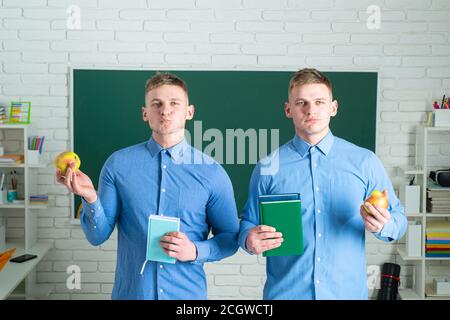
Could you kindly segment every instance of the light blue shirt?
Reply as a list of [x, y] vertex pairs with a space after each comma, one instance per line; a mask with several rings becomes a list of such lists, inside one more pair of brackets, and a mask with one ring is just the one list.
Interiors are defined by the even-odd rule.
[[382, 241], [390, 242], [401, 238], [405, 232], [407, 224], [402, 207], [394, 192], [392, 185], [382, 164], [373, 152], [333, 136], [330, 131], [325, 138], [316, 146], [312, 146], [296, 136], [262, 162], [269, 163], [276, 163], [274, 156], [278, 158], [278, 172], [270, 175], [261, 174], [263, 166], [261, 162], [257, 164], [251, 178], [248, 198], [240, 225], [239, 245], [246, 250], [245, 243], [249, 229], [260, 224], [258, 210], [258, 195], [289, 193], [301, 193], [304, 254], [299, 256], [268, 257], [266, 262], [267, 278], [264, 288], [264, 299], [368, 299], [366, 268], [365, 241], [365, 227], [359, 211], [361, 205], [374, 189], [382, 190], [387, 188], [389, 195], [389, 208], [392, 218], [379, 233], [373, 235]]
[[[89, 242], [96, 246], [101, 244], [108, 239], [116, 225], [118, 230], [118, 243], [116, 273], [112, 295], [113, 299], [207, 299], [206, 280], [203, 264], [210, 261], [216, 261], [234, 254], [238, 248], [237, 239], [239, 228], [237, 211], [231, 182], [225, 170], [215, 161], [189, 145], [184, 141], [168, 149], [164, 149], [151, 138], [146, 142], [117, 151], [108, 158], [100, 173], [97, 201], [89, 205], [83, 198], [83, 208], [80, 219], [82, 228]], [[140, 271], [146, 257], [146, 248], [148, 219], [151, 214], [180, 217], [181, 221], [180, 228], [197, 247], [197, 259], [192, 262], [184, 262], [178, 261], [174, 264], [148, 261], [141, 276]], [[211, 230], [214, 236], [208, 239]]]

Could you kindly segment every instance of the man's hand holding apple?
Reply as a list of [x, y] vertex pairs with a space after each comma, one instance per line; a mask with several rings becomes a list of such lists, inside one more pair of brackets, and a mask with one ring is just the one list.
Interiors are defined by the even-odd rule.
[[375, 190], [368, 199], [366, 199], [364, 203], [360, 208], [360, 213], [363, 219], [365, 226], [368, 231], [376, 233], [381, 231], [386, 223], [391, 219], [391, 213], [387, 210], [388, 206], [388, 193], [386, 189], [382, 193], [376, 190]]
[[250, 251], [255, 254], [259, 254], [268, 250], [281, 246], [283, 240], [281, 232], [276, 232], [275, 228], [265, 225], [260, 225], [250, 229], [246, 241], [246, 248]]
[[90, 178], [80, 170], [75, 170], [75, 162], [72, 162], [65, 172], [65, 175], [62, 175], [61, 170], [58, 168], [56, 172], [56, 178], [58, 182], [65, 185], [69, 191], [82, 197], [89, 203], [94, 203], [97, 199], [97, 194], [92, 182]]

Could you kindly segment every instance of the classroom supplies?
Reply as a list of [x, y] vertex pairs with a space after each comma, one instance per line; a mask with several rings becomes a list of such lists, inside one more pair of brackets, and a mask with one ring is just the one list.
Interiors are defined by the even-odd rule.
[[147, 247], [146, 256], [146, 260], [143, 265], [141, 271], [141, 275], [143, 274], [147, 261], [157, 261], [161, 262], [174, 264], [176, 261], [176, 259], [167, 255], [164, 251], [160, 244], [160, 238], [169, 232], [175, 232], [179, 231], [180, 227], [180, 219], [176, 217], [172, 217], [159, 215], [150, 215], [148, 221]]
[[10, 259], [15, 252], [16, 250], [15, 246], [14, 248], [8, 250], [4, 252], [0, 253], [0, 271], [2, 271], [2, 270], [5, 266], [10, 260]]
[[29, 124], [30, 122], [31, 104], [31, 102], [27, 101], [11, 101], [10, 112], [9, 121], [10, 123], [25, 124]]
[[28, 137], [28, 150], [38, 150], [40, 155], [42, 152], [42, 148], [44, 143], [45, 137], [46, 136], [32, 136]]
[[4, 106], [0, 106], [0, 124], [4, 124], [8, 122], [7, 121], [6, 108]]
[[302, 216], [300, 194], [293, 194], [266, 195], [259, 197], [260, 220], [260, 224], [274, 227], [277, 232], [281, 232], [284, 240], [281, 246], [264, 252], [263, 257], [302, 255], [304, 250], [303, 243]]

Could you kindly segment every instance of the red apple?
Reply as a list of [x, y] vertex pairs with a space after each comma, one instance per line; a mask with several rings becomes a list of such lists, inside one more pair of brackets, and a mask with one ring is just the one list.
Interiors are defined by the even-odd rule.
[[[370, 195], [364, 202], [368, 202], [374, 206], [378, 206], [387, 209], [389, 205], [388, 200], [388, 195], [386, 190], [385, 189], [382, 193], [378, 190], [374, 190]], [[364, 208], [368, 214], [372, 214], [371, 213], [365, 206]]]

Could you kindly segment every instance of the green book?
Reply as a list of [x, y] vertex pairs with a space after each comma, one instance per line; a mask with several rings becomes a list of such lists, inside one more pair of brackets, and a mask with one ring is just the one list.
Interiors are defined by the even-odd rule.
[[304, 253], [303, 240], [302, 223], [301, 204], [301, 200], [284, 200], [280, 201], [260, 202], [260, 218], [261, 224], [271, 226], [275, 228], [277, 232], [282, 232], [284, 240], [280, 247], [263, 252], [263, 257], [278, 256], [285, 256], [300, 255]]

